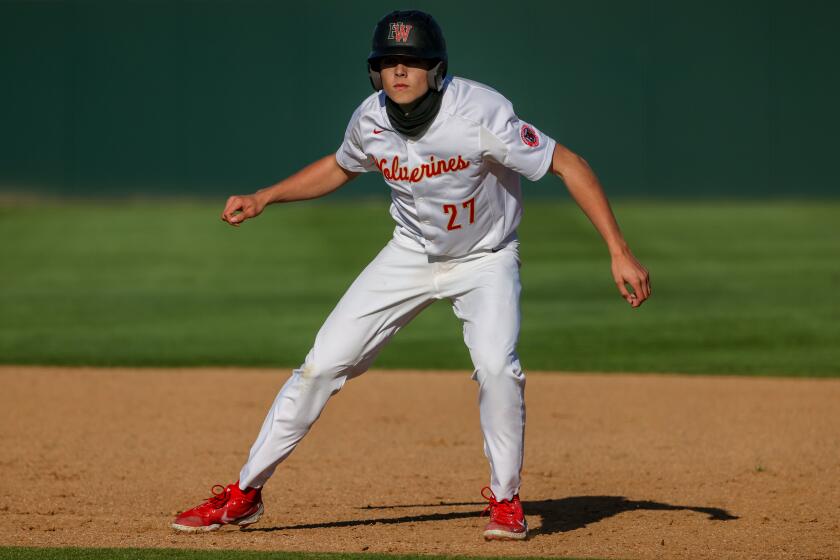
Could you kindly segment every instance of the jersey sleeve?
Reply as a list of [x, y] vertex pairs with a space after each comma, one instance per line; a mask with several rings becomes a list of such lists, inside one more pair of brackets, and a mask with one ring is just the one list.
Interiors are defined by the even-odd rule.
[[503, 98], [491, 115], [482, 121], [480, 133], [481, 154], [495, 161], [533, 181], [540, 179], [549, 170], [556, 142], [532, 125], [523, 121], [516, 115], [510, 102]]
[[336, 153], [336, 161], [343, 168], [349, 171], [360, 173], [370, 171], [375, 167], [368, 156], [363, 151], [361, 139], [360, 118], [364, 108], [360, 106], [354, 112], [346, 129], [343, 141]]

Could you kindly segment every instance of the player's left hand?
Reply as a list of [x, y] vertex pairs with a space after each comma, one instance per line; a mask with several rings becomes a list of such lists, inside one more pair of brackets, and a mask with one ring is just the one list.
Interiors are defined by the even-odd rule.
[[[612, 256], [612, 273], [618, 289], [624, 299], [634, 308], [638, 308], [651, 294], [650, 280], [648, 270], [628, 251]], [[628, 285], [632, 290], [628, 290]]]

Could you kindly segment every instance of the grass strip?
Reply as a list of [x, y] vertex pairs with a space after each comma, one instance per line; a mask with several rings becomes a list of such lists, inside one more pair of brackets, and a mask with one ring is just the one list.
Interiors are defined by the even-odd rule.
[[[465, 560], [478, 558], [465, 556], [417, 555], [402, 555], [363, 553], [315, 553], [226, 550], [161, 549], [147, 548], [44, 548], [22, 547], [0, 547], [0, 559], [17, 560], [406, 560]], [[547, 557], [524, 557], [519, 560], [548, 560]], [[551, 557], [551, 560], [588, 560], [583, 559]]]
[[[302, 362], [320, 325], [354, 278], [387, 241], [393, 227], [384, 202], [333, 204], [304, 203], [270, 208], [256, 220], [234, 229], [219, 221], [219, 203], [76, 203], [0, 207], [0, 257], [5, 267], [0, 279], [0, 362], [10, 364], [118, 366], [213, 366], [296, 367]], [[788, 202], [711, 201], [697, 202], [620, 201], [614, 207], [631, 248], [651, 273], [653, 298], [634, 311], [619, 297], [611, 274], [609, 255], [594, 228], [574, 204], [545, 201], [529, 205], [526, 199], [521, 238], [522, 317], [519, 353], [525, 370], [607, 371], [806, 376], [840, 376], [840, 300], [835, 293], [840, 282], [840, 201]], [[460, 326], [447, 300], [433, 304], [393, 339], [374, 364], [381, 368], [472, 369]]]

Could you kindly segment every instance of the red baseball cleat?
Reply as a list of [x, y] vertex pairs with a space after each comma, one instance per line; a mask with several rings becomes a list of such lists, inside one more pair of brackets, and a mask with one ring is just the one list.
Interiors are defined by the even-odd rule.
[[176, 530], [186, 532], [203, 532], [217, 530], [227, 524], [234, 524], [240, 527], [245, 527], [257, 522], [263, 513], [264, 509], [260, 489], [251, 489], [241, 490], [237, 482], [226, 487], [216, 484], [212, 489], [213, 496], [207, 499], [201, 504], [178, 515], [170, 527]]
[[[490, 521], [486, 526], [484, 532], [484, 540], [524, 540], [527, 536], [527, 523], [524, 517], [519, 495], [514, 495], [512, 499], [497, 501], [493, 491], [488, 487], [484, 487], [481, 492], [482, 496], [490, 502], [481, 515], [490, 511]], [[489, 492], [489, 496], [485, 494], [485, 490]]]

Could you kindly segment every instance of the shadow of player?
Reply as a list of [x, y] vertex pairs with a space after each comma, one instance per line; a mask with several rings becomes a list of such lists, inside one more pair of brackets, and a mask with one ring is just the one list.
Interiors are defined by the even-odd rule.
[[[707, 515], [710, 521], [726, 521], [739, 519], [723, 509], [711, 507], [675, 505], [646, 500], [640, 501], [629, 500], [620, 496], [575, 496], [559, 499], [538, 500], [523, 502], [523, 508], [527, 517], [540, 516], [542, 525], [530, 531], [531, 536], [568, 532], [625, 512], [644, 510], [665, 511], [691, 511]], [[245, 532], [262, 532], [285, 531], [304, 529], [337, 528], [381, 524], [395, 524], [443, 521], [481, 516], [481, 509], [457, 512], [439, 512], [401, 516], [337, 521], [259, 528], [245, 528]], [[484, 502], [441, 502], [434, 504], [423, 504], [368, 506], [357, 508], [363, 510], [389, 510], [427, 508], [436, 508], [443, 509], [462, 506], [484, 506]]]
[[523, 503], [523, 507], [527, 515], [536, 515], [542, 518], [542, 526], [530, 531], [532, 535], [561, 533], [583, 528], [591, 524], [624, 512], [644, 510], [663, 511], [691, 511], [707, 515], [709, 520], [718, 521], [726, 521], [739, 519], [722, 508], [675, 505], [646, 500], [637, 501], [618, 496], [577, 496], [554, 500], [543, 500]]

